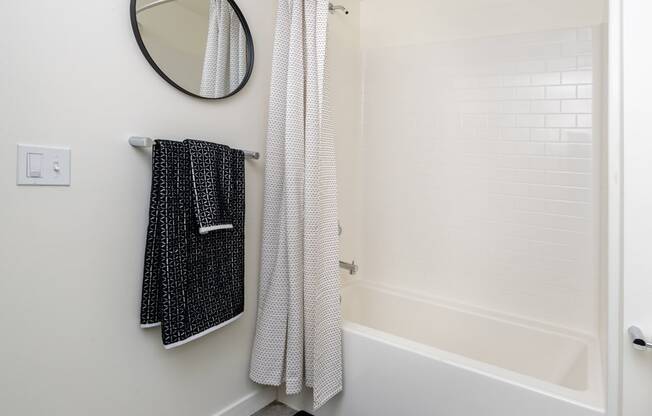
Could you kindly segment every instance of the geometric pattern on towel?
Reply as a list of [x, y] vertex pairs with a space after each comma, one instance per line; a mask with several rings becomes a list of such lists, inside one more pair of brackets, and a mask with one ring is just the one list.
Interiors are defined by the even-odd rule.
[[141, 309], [141, 326], [148, 327], [160, 324], [163, 344], [167, 348], [172, 348], [193, 340], [233, 321], [244, 312], [244, 218], [245, 210], [244, 153], [239, 150], [231, 150], [231, 170], [233, 189], [230, 207], [232, 217], [233, 229], [216, 231], [200, 236], [193, 198], [190, 154], [187, 143], [173, 141], [157, 140], [153, 148], [152, 161], [152, 184], [149, 221], [146, 242]]
[[192, 181], [195, 212], [199, 225], [199, 233], [204, 234], [216, 230], [232, 228], [230, 207], [233, 194], [231, 175], [231, 150], [228, 146], [197, 140], [185, 140], [189, 148], [192, 173]]

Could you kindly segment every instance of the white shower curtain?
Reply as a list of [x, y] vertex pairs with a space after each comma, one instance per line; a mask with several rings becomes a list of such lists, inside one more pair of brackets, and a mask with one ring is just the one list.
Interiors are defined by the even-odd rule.
[[330, 127], [325, 78], [328, 8], [328, 0], [279, 0], [273, 61], [265, 176], [264, 217], [261, 270], [256, 334], [252, 354], [250, 377], [257, 383], [277, 386], [285, 381], [287, 394], [299, 394], [304, 384], [313, 388], [314, 407], [319, 408], [342, 389], [341, 315], [339, 299], [337, 205], [334, 136]]
[[247, 41], [245, 32], [237, 15], [227, 0], [209, 0], [209, 22], [206, 47], [200, 89], [200, 95], [206, 97], [223, 97], [235, 91], [242, 81], [245, 75], [247, 67]]

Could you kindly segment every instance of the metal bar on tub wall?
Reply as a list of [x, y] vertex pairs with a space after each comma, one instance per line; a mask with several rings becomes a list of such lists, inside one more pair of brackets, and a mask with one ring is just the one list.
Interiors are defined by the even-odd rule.
[[343, 11], [347, 16], [349, 13], [348, 8], [347, 10], [344, 6], [338, 5], [334, 5], [333, 3], [329, 3], [329, 12], [332, 13], [339, 10]]
[[350, 263], [341, 261], [339, 261], [339, 267], [343, 269], [349, 271], [350, 276], [351, 275], [356, 275], [359, 269], [359, 266], [355, 264], [355, 260]]

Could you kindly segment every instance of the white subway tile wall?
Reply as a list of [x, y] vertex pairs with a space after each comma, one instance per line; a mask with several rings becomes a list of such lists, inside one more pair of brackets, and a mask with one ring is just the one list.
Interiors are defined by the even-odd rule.
[[368, 278], [413, 289], [436, 296], [585, 331], [596, 331], [599, 279], [595, 265], [598, 246], [598, 162], [593, 158], [600, 139], [593, 136], [593, 41], [593, 28], [583, 28], [436, 44], [372, 49], [365, 51], [364, 139], [365, 151], [363, 188], [364, 198], [364, 271]]
[[576, 98], [577, 90], [576, 86], [555, 86], [546, 88], [546, 98], [551, 99], [572, 99]]

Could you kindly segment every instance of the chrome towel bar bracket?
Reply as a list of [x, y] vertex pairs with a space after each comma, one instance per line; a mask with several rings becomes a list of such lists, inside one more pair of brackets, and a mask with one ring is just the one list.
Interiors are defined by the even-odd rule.
[[[137, 136], [133, 136], [129, 138], [129, 144], [134, 147], [143, 148], [152, 147], [154, 143], [154, 139], [147, 137]], [[260, 160], [260, 153], [258, 152], [243, 150], [245, 159]]]

